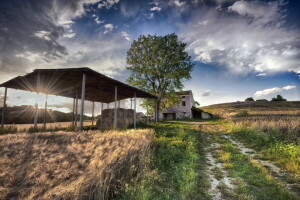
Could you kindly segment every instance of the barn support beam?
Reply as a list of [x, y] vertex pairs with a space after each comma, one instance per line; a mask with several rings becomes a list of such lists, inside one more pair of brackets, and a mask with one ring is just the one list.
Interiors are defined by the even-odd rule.
[[76, 131], [77, 128], [77, 123], [78, 119], [77, 121], [78, 109], [78, 94], [76, 89], [76, 93], [75, 108], [75, 117], [74, 122], [75, 120], [74, 125]]
[[114, 109], [114, 121], [113, 126], [115, 130], [117, 127], [117, 86], [115, 86], [115, 94]]
[[72, 118], [72, 127], [76, 126], [75, 125], [75, 110], [76, 98], [73, 98], [73, 105]]
[[146, 108], [146, 121], [149, 126], [149, 122], [148, 109], [148, 103], [147, 101]]
[[80, 121], [80, 131], [84, 130], [83, 129], [83, 123], [84, 113], [84, 109], [85, 93], [86, 78], [86, 74], [84, 72], [83, 74], [82, 82], [82, 86], [81, 101], [81, 106]]
[[103, 102], [101, 102], [101, 114], [100, 125], [102, 129], [103, 121]]
[[47, 109], [48, 103], [47, 102], [48, 98], [48, 94], [46, 94], [45, 97], [45, 106], [44, 111], [45, 109], [44, 114], [44, 129], [46, 129], [47, 121]]
[[134, 129], [136, 129], [136, 116], [137, 118], [136, 113], [136, 94], [134, 91]]
[[5, 87], [4, 98], [2, 110], [2, 114], [1, 127], [2, 129], [4, 127], [4, 123], [5, 113], [6, 104], [7, 94], [7, 87]]
[[34, 123], [34, 129], [38, 128], [37, 127], [38, 115], [38, 103], [35, 103], [35, 110]]
[[94, 100], [92, 103], [92, 127], [94, 124]]

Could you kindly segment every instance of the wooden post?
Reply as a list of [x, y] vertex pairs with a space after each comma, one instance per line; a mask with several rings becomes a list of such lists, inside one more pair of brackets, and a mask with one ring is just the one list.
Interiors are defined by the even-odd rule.
[[131, 103], [131, 107], [129, 108], [133, 109], [132, 98], [130, 99]]
[[148, 109], [148, 103], [147, 101], [146, 108], [146, 117], [147, 123], [149, 126], [149, 122]]
[[46, 129], [47, 119], [47, 102], [48, 94], [46, 94], [45, 102], [45, 106], [44, 111], [45, 109], [44, 118], [44, 129]]
[[121, 100], [119, 100], [118, 103], [118, 108], [120, 108]]
[[76, 89], [76, 94], [75, 109], [75, 123], [74, 121], [75, 131], [77, 128], [77, 123], [78, 119], [77, 121], [78, 109], [78, 94]]
[[115, 86], [115, 100], [114, 115], [114, 123], [113, 126], [114, 124], [114, 129], [118, 128], [117, 127], [117, 86]]
[[92, 127], [94, 124], [94, 100], [92, 103]]
[[2, 129], [4, 127], [4, 123], [5, 109], [6, 105], [7, 91], [7, 87], [5, 87], [4, 98], [2, 110], [2, 114], [1, 127]]
[[37, 127], [38, 115], [38, 103], [36, 103], [35, 106], [35, 110], [34, 123], [34, 129], [38, 128]]
[[84, 115], [83, 117], [84, 113], [84, 109], [85, 93], [86, 78], [86, 74], [84, 73], [83, 72], [82, 86], [81, 101], [81, 106], [80, 121], [80, 131], [84, 130], [83, 129], [83, 121]]
[[102, 128], [103, 122], [103, 102], [101, 102], [101, 117], [100, 121], [101, 119], [100, 124], [101, 128]]
[[137, 118], [136, 113], [136, 94], [134, 91], [134, 129], [136, 129], [136, 116]]
[[76, 101], [74, 97], [73, 100], [73, 105], [72, 118], [72, 127], [76, 126], [75, 125], [75, 103]]

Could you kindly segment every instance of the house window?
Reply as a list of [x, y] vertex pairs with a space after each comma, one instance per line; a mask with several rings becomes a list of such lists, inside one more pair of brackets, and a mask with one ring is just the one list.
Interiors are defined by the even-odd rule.
[[182, 96], [182, 98], [185, 98], [185, 96]]
[[182, 101], [182, 106], [186, 106], [186, 102], [184, 101]]

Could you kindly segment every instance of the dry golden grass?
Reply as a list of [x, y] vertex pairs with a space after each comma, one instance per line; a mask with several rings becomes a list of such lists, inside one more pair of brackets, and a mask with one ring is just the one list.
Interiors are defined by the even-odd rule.
[[[47, 123], [47, 128], [66, 128], [72, 125], [72, 122], [56, 122], [52, 123]], [[26, 131], [34, 126], [32, 125], [34, 124], [6, 124], [5, 127], [7, 127], [12, 126], [17, 128], [18, 132], [22, 131]], [[90, 120], [86, 120], [83, 125], [85, 126], [89, 126], [92, 125], [92, 121]], [[45, 125], [43, 123], [39, 123], [36, 125], [40, 128], [41, 128]], [[77, 127], [79, 127], [79, 121], [77, 124]], [[96, 124], [96, 121], [94, 121], [94, 124]]]
[[5, 135], [0, 136], [0, 199], [22, 199], [26, 200], [35, 199], [107, 199], [113, 196], [115, 191], [121, 187], [129, 179], [147, 164], [144, 158], [148, 156], [153, 140], [154, 130], [142, 130], [112, 131], [105, 132], [93, 131], [79, 133], [75, 132], [60, 132], [36, 133], [32, 134], [24, 133]]
[[242, 127], [251, 128], [258, 130], [260, 130], [266, 133], [272, 133], [277, 132], [278, 136], [285, 140], [296, 142], [296, 143], [300, 143], [300, 116], [296, 115], [287, 115], [282, 110], [282, 114], [278, 115], [255, 115], [243, 116], [231, 119], [235, 124]]

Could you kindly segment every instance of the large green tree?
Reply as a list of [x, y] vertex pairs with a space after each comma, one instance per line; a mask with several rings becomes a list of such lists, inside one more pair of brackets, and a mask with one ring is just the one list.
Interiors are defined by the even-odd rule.
[[[178, 36], [174, 33], [163, 36], [142, 35], [136, 40], [134, 40], [127, 54], [127, 69], [131, 71], [131, 76], [126, 80], [130, 84], [157, 96], [158, 98], [158, 104], [160, 109], [167, 106], [171, 106], [177, 103], [180, 100], [174, 92], [178, 90], [182, 90], [183, 86], [183, 81], [191, 78], [191, 73], [193, 66], [191, 58], [185, 50], [186, 44], [178, 40]], [[148, 100], [144, 100], [142, 106], [149, 105], [150, 104], [153, 112], [154, 106], [153, 102]]]

